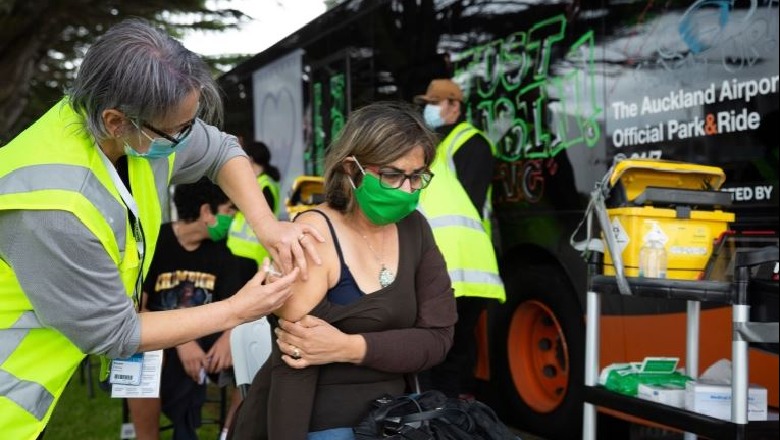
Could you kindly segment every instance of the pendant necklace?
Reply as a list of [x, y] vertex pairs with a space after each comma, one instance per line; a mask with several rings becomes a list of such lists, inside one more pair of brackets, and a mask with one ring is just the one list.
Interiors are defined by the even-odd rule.
[[[380, 268], [378, 275], [378, 280], [381, 287], [384, 288], [390, 285], [395, 279], [395, 274], [387, 268], [385, 264], [382, 260], [379, 255], [374, 249], [367, 237], [363, 234], [360, 234], [368, 246], [374, 257], [379, 264]], [[382, 251], [384, 251], [384, 236], [385, 234], [383, 229], [382, 234]]]

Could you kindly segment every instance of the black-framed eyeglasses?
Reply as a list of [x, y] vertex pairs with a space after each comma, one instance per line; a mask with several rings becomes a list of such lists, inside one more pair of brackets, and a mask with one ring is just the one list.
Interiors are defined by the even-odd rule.
[[141, 123], [142, 127], [147, 129], [151, 131], [157, 135], [171, 142], [172, 143], [171, 148], [173, 148], [181, 142], [185, 138], [190, 134], [193, 128], [196, 119], [193, 119], [187, 123], [176, 135], [172, 136], [160, 130], [145, 122]]
[[412, 190], [420, 190], [426, 188], [430, 183], [434, 176], [434, 174], [430, 172], [422, 172], [406, 174], [396, 171], [383, 171], [375, 167], [367, 166], [364, 168], [371, 170], [379, 176], [380, 186], [386, 189], [397, 189], [404, 185], [404, 181], [409, 180], [410, 186]]

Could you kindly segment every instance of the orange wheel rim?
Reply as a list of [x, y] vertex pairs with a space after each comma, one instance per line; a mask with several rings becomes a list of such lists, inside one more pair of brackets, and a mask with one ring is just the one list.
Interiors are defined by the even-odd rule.
[[538, 301], [526, 301], [519, 306], [513, 315], [510, 323], [507, 349], [510, 372], [517, 391], [527, 405], [537, 412], [546, 413], [553, 411], [560, 405], [566, 395], [569, 379], [569, 357], [567, 344], [561, 327], [554, 314], [546, 305]]

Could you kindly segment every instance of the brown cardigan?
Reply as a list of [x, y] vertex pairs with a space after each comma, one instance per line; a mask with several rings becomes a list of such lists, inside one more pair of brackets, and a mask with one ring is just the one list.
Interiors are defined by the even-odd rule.
[[443, 360], [452, 343], [453, 327], [457, 319], [454, 297], [444, 260], [434, 241], [430, 227], [424, 217], [416, 211], [398, 223], [399, 249], [399, 265], [397, 277], [392, 284], [344, 306], [332, 304], [326, 298], [312, 310], [311, 314], [320, 317], [346, 333], [363, 335], [367, 344], [367, 353], [362, 364], [335, 363], [298, 370], [288, 367], [281, 359], [281, 353], [277, 345], [273, 344], [270, 358], [257, 374], [237, 415], [231, 439], [305, 440], [307, 432], [357, 425], [368, 413], [372, 401], [386, 393], [394, 395], [405, 392], [404, 374], [426, 370]]

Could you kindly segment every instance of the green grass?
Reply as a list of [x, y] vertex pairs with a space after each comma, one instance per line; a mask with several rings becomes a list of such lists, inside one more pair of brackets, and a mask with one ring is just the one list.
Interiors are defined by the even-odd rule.
[[[112, 399], [108, 393], [98, 388], [97, 383], [97, 377], [99, 369], [97, 358], [92, 358], [92, 366], [93, 397], [89, 397], [89, 390], [86, 378], [80, 377], [81, 369], [77, 370], [60, 399], [45, 432], [44, 440], [119, 440], [122, 420], [122, 404], [121, 399]], [[213, 424], [205, 424], [198, 431], [199, 438], [205, 440], [214, 440], [218, 438], [218, 427]], [[214, 403], [207, 403], [203, 411], [204, 418], [216, 418], [218, 414], [218, 405]], [[161, 433], [161, 440], [172, 438], [172, 430], [166, 430]], [[216, 386], [209, 386], [209, 395], [218, 396], [218, 390]], [[163, 416], [161, 420], [162, 427], [168, 423], [167, 419]]]

